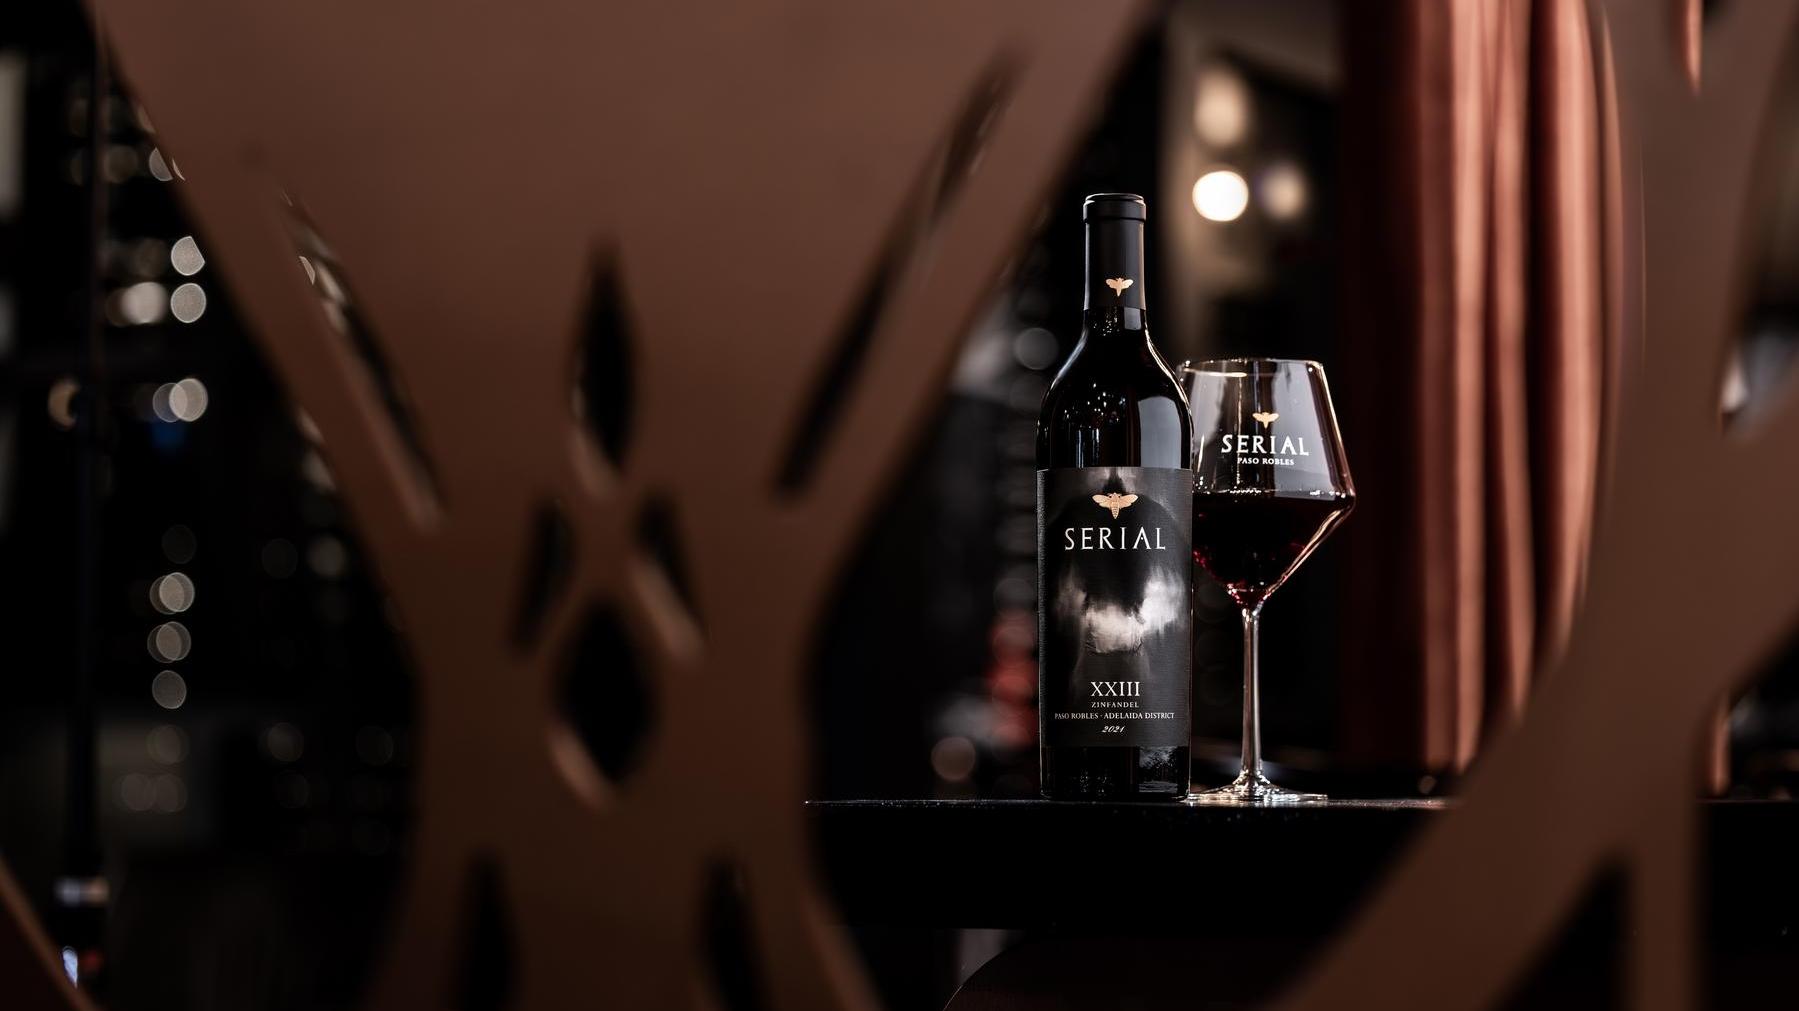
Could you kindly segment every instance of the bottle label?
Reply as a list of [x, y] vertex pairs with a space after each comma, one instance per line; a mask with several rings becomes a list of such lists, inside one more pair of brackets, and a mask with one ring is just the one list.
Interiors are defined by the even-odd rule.
[[1052, 468], [1037, 471], [1039, 579], [1039, 712], [1043, 744], [1051, 746], [1171, 747], [1188, 745], [1191, 668], [1192, 513], [1193, 474], [1187, 469], [1138, 467]]

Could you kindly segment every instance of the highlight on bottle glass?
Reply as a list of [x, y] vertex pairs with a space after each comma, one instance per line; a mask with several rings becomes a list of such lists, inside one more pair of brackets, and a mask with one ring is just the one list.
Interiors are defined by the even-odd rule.
[[1259, 638], [1261, 612], [1267, 601], [1353, 509], [1355, 494], [1322, 367], [1317, 362], [1270, 358], [1236, 358], [1184, 363], [1180, 372], [1194, 423], [1192, 553], [1197, 565], [1221, 585], [1241, 611], [1244, 639], [1244, 670], [1241, 772], [1232, 784], [1191, 794], [1188, 802], [1206, 804], [1270, 804], [1318, 802], [1325, 796], [1282, 789], [1270, 782], [1263, 770], [1260, 735]]

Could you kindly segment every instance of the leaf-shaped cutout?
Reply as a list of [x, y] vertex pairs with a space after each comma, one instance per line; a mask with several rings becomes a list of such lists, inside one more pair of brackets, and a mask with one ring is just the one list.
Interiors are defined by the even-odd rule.
[[770, 1006], [763, 967], [756, 943], [745, 878], [740, 868], [731, 862], [713, 863], [708, 870], [702, 907], [703, 951], [712, 983], [721, 1005], [727, 1011], [762, 1011]]
[[540, 505], [533, 518], [513, 631], [514, 645], [521, 650], [527, 649], [537, 641], [545, 618], [566, 590], [572, 566], [572, 532], [560, 507], [555, 502], [546, 502]]
[[614, 784], [622, 783], [640, 763], [654, 717], [654, 699], [643, 663], [628, 631], [611, 608], [597, 608], [589, 614], [572, 648], [568, 651], [560, 675], [561, 716], [600, 772]]
[[622, 466], [627, 453], [634, 402], [631, 378], [633, 327], [626, 300], [621, 268], [616, 257], [609, 255], [600, 257], [593, 272], [579, 348], [574, 395], [576, 413], [614, 467]]
[[361, 312], [349, 276], [299, 200], [284, 193], [284, 206], [289, 233], [301, 266], [331, 328], [341, 336], [357, 362], [405, 455], [418, 488], [428, 500], [441, 501], [441, 486], [436, 467], [426, 450], [408, 393]]
[[[1723, 372], [1718, 381], [1719, 410], [1725, 431], [1735, 438], [1753, 439], [1764, 421], [1787, 408], [1799, 390], [1799, 295], [1794, 250], [1799, 247], [1799, 188], [1792, 183], [1799, 175], [1799, 134], [1790, 129], [1791, 97], [1799, 94], [1799, 48], [1788, 41], [1771, 73], [1770, 93], [1779, 97], [1764, 115], [1754, 147], [1747, 185], [1737, 199], [1738, 205], [1754, 209], [1733, 240], [1744, 246], [1725, 291], [1729, 297], [1726, 344], [1720, 356]], [[1761, 16], [1762, 4], [1732, 2], [1703, 4], [1708, 31], [1715, 20], [1730, 21]], [[1620, 398], [1616, 389], [1606, 388], [1609, 410], [1615, 416]], [[1616, 335], [1609, 351], [1615, 376], [1620, 358]], [[1692, 58], [1698, 59], [1699, 37], [1694, 35]]]
[[510, 1005], [516, 977], [515, 932], [499, 866], [491, 856], [481, 855], [471, 863], [465, 880], [450, 996], [448, 1006], [456, 1011], [499, 1011]]
[[997, 63], [975, 83], [913, 195], [904, 204], [838, 338], [836, 351], [820, 374], [784, 454], [776, 479], [777, 490], [792, 495], [805, 488], [851, 395], [874, 336], [883, 319], [895, 285], [929, 240], [978, 164], [987, 138], [1010, 96], [1015, 74], [1010, 58]]
[[1008, 54], [992, 64], [970, 90], [944, 146], [929, 210], [932, 223], [940, 220], [953, 203], [959, 191], [978, 166], [994, 126], [1004, 109], [1017, 76], [1014, 60]]
[[671, 591], [685, 609], [694, 626], [699, 626], [699, 615], [690, 574], [681, 540], [672, 502], [662, 496], [652, 496], [644, 505], [638, 524], [638, 541], [655, 565]]

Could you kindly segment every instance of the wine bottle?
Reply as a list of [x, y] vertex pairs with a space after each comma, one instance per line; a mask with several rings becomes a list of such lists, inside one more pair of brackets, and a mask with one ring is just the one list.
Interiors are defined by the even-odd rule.
[[1095, 194], [1085, 201], [1086, 284], [1082, 337], [1044, 396], [1037, 433], [1037, 502], [1039, 582], [1039, 740], [1042, 795], [1054, 799], [1179, 799], [1188, 793], [1191, 662], [1192, 521], [1191, 420], [1182, 390], [1149, 338], [1145, 316], [1143, 240], [1147, 206], [1133, 194]]

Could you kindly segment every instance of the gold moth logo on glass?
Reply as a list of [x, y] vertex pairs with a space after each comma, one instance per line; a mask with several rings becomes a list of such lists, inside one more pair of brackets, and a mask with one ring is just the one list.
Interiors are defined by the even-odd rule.
[[1117, 297], [1121, 299], [1124, 291], [1135, 283], [1129, 278], [1120, 277], [1118, 278], [1109, 278], [1105, 280], [1106, 286], [1112, 289]]

